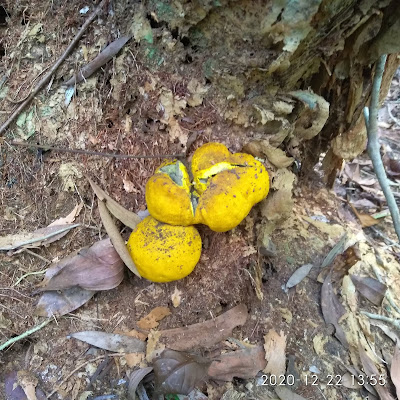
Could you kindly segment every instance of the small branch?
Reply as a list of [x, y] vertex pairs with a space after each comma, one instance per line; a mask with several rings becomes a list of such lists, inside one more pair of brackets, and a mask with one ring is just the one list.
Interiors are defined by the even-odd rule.
[[17, 341], [18, 341], [32, 334], [41, 329], [45, 326], [50, 322], [53, 320], [49, 319], [42, 322], [42, 323], [27, 331], [18, 336], [12, 338], [7, 341], [1, 345], [0, 346], [0, 351], [4, 350], [4, 349]]
[[72, 50], [80, 39], [88, 27], [93, 21], [102, 9], [105, 3], [105, 0], [102, 0], [98, 6], [92, 14], [86, 21], [81, 28], [67, 48], [61, 56], [57, 61], [49, 70], [46, 74], [39, 82], [29, 95], [15, 110], [4, 123], [0, 126], [0, 137], [8, 127], [17, 117], [39, 92], [50, 80], [54, 73], [67, 57]]
[[400, 320], [392, 318], [391, 318], [381, 315], [369, 313], [370, 312], [361, 311], [361, 314], [365, 315], [370, 318], [373, 319], [387, 322], [391, 324], [398, 329], [400, 329]]
[[367, 150], [372, 162], [380, 185], [384, 194], [392, 217], [394, 228], [400, 242], [400, 214], [393, 194], [390, 187], [380, 153], [380, 147], [378, 139], [378, 129], [377, 122], [378, 118], [379, 96], [382, 79], [387, 56], [383, 55], [379, 59], [376, 66], [371, 95], [370, 112], [367, 107], [364, 110], [364, 115], [368, 138]]
[[180, 158], [186, 156], [183, 154], [172, 154], [150, 155], [126, 155], [122, 154], [106, 153], [86, 150], [74, 149], [62, 148], [45, 145], [24, 143], [17, 141], [6, 142], [11, 145], [30, 148], [34, 148], [46, 150], [51, 150], [55, 152], [63, 152], [75, 154], [80, 154], [92, 156], [96, 156], [113, 158], [122, 159], [144, 159], [167, 158]]

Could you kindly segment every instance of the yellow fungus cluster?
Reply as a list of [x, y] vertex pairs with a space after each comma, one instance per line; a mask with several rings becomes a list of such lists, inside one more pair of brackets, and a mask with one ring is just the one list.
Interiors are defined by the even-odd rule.
[[180, 279], [191, 273], [201, 255], [201, 237], [192, 225], [203, 224], [218, 232], [224, 232], [234, 228], [246, 217], [253, 206], [267, 196], [269, 189], [269, 177], [264, 165], [248, 154], [242, 153], [233, 154], [221, 143], [208, 143], [196, 150], [193, 156], [191, 165], [192, 181], [184, 164], [177, 160], [162, 164], [148, 181], [146, 187], [146, 202], [151, 216], [140, 222], [128, 241], [128, 248], [139, 271], [145, 278], [157, 282], [164, 282]]

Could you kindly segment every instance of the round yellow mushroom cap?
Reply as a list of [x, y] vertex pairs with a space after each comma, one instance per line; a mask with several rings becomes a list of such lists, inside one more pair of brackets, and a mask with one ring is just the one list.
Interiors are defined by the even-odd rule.
[[207, 183], [207, 187], [200, 197], [195, 214], [195, 219], [196, 223], [202, 223], [208, 226], [213, 230], [219, 232], [224, 232], [234, 228], [247, 216], [253, 206], [267, 196], [269, 189], [269, 176], [263, 165], [261, 163], [256, 167], [238, 167], [220, 172], [211, 178]]
[[174, 159], [173, 161], [165, 163], [158, 168], [153, 176], [148, 181], [146, 185], [146, 200], [148, 209], [150, 214], [159, 221], [175, 225], [180, 225], [185, 226], [194, 224], [194, 211], [192, 206], [190, 193], [191, 185], [189, 176], [184, 164]]
[[249, 154], [241, 153], [231, 154], [227, 148], [222, 143], [208, 143], [196, 150], [192, 159], [193, 186], [189, 184], [189, 177], [184, 165], [176, 160], [160, 167], [146, 185], [146, 200], [150, 214], [158, 220], [169, 224], [186, 226], [194, 224], [205, 224], [215, 231], [223, 232], [234, 228], [245, 218], [253, 206], [267, 196], [269, 189], [269, 177], [264, 165]]
[[200, 259], [202, 245], [201, 238], [196, 228], [192, 226], [174, 226], [160, 222], [150, 216], [139, 223], [136, 228], [131, 234], [127, 244], [128, 250], [141, 276], [153, 282], [168, 282], [181, 279], [190, 274]]

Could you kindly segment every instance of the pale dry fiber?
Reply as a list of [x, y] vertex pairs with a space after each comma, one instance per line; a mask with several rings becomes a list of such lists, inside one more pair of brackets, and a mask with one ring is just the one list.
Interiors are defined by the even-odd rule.
[[232, 381], [234, 377], [244, 379], [250, 379], [255, 377], [259, 371], [263, 370], [266, 366], [265, 353], [262, 346], [252, 346], [250, 347], [232, 352], [221, 354], [217, 359], [212, 362], [208, 369], [208, 375], [213, 379], [225, 381]]
[[182, 291], [178, 290], [176, 286], [175, 289], [172, 295], [171, 296], [171, 300], [174, 307], [175, 308], [176, 308], [181, 304], [182, 298]]
[[83, 331], [81, 332], [73, 333], [68, 336], [85, 342], [94, 346], [111, 351], [116, 352], [130, 353], [139, 352], [144, 352], [147, 344], [143, 341], [136, 338], [130, 336], [104, 332], [98, 331]]
[[76, 255], [72, 255], [62, 260], [58, 263], [52, 266], [47, 270], [43, 281], [39, 290], [44, 291], [65, 290], [76, 286], [90, 291], [109, 290], [114, 288], [122, 282], [124, 275], [124, 264], [112, 245], [110, 239], [105, 239], [95, 243], [90, 248], [81, 249]]
[[146, 316], [140, 319], [137, 323], [137, 324], [141, 329], [148, 330], [156, 328], [159, 324], [159, 320], [160, 321], [166, 317], [166, 316], [171, 315], [171, 312], [168, 307], [164, 307], [160, 306], [155, 308]]
[[264, 337], [264, 341], [265, 357], [267, 364], [263, 371], [264, 373], [278, 376], [285, 373], [286, 369], [286, 336], [282, 330], [279, 335], [275, 330], [271, 329]]
[[160, 331], [160, 338], [167, 348], [180, 351], [192, 350], [199, 347], [210, 347], [229, 337], [232, 333], [233, 328], [244, 325], [248, 316], [247, 308], [244, 304], [240, 304], [214, 319], [184, 327]]

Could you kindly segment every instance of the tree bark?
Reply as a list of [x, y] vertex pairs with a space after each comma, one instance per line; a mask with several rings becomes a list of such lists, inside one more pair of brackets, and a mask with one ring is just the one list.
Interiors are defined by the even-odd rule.
[[[306, 176], [318, 161], [322, 153], [327, 153], [323, 163], [328, 183], [332, 184], [342, 161], [354, 158], [366, 149], [366, 132], [361, 110], [369, 101], [375, 62], [381, 54], [389, 53], [380, 97], [386, 96], [393, 75], [399, 64], [397, 54], [400, 50], [400, 2], [392, 0], [313, 0], [302, 2], [283, 0], [257, 1], [233, 1], [225, 0], [203, 1], [178, 1], [150, 2], [146, 5], [148, 9], [160, 21], [165, 21], [171, 29], [178, 32], [184, 45], [204, 60], [203, 73], [214, 85], [216, 97], [222, 100], [217, 105], [225, 118], [249, 131], [249, 135], [255, 139], [268, 141], [273, 146], [279, 146], [300, 160], [302, 176]], [[329, 103], [329, 116], [325, 117], [320, 109], [319, 97]], [[308, 91], [315, 95], [311, 103], [298, 98], [305, 95], [298, 91]], [[317, 101], [316, 108], [312, 108], [313, 101]]]

